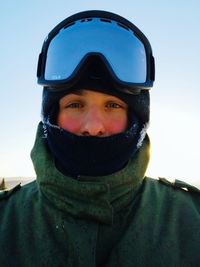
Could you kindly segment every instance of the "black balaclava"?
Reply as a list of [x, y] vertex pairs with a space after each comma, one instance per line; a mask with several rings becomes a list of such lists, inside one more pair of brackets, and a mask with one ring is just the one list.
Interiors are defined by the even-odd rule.
[[[75, 178], [82, 175], [91, 176], [99, 176], [111, 174], [123, 168], [131, 157], [132, 157], [141, 145], [145, 136], [149, 120], [149, 92], [142, 90], [140, 94], [134, 95], [121, 92], [116, 89], [103, 65], [99, 62], [93, 61], [84, 72], [78, 81], [73, 87], [59, 91], [54, 91], [44, 88], [43, 93], [42, 111], [44, 130], [45, 135], [49, 149], [55, 160], [56, 167], [65, 175], [70, 175]], [[83, 89], [92, 90], [116, 96], [128, 104], [128, 119], [129, 123], [128, 128], [125, 132], [106, 137], [82, 136], [78, 136], [63, 129], [56, 125], [57, 116], [59, 111], [59, 100], [64, 96], [76, 90], [80, 90]]]

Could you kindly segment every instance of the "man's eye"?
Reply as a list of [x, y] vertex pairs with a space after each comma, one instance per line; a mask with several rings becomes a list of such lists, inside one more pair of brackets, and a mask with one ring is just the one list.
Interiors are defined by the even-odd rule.
[[113, 108], [113, 109], [122, 107], [118, 104], [114, 102], [110, 102], [112, 103], [108, 103], [107, 106], [109, 108]]
[[82, 106], [82, 104], [77, 102], [73, 102], [75, 103], [71, 103], [67, 105], [67, 108], [81, 108]]

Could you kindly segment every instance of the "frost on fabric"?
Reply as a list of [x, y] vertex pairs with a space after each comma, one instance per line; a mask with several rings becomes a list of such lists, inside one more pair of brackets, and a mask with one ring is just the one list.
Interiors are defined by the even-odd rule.
[[138, 123], [134, 123], [131, 128], [127, 131], [125, 133], [125, 137], [129, 138], [130, 137], [136, 134], [138, 129]]
[[44, 119], [43, 126], [44, 134], [44, 138], [47, 138], [48, 133], [47, 129], [47, 125], [53, 128], [55, 128], [61, 130], [62, 130], [60, 127], [54, 124], [51, 124], [49, 120], [49, 116], [45, 121]]
[[140, 148], [146, 135], [147, 129], [149, 125], [149, 123], [145, 123], [147, 124], [144, 124], [144, 126], [140, 132], [140, 137], [137, 143], [137, 148]]

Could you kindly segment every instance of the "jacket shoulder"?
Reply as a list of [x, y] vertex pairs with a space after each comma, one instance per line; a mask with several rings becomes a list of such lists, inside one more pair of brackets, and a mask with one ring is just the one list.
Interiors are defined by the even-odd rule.
[[9, 190], [4, 190], [0, 191], [0, 201], [3, 200], [7, 199], [13, 195], [18, 191], [20, 190], [22, 186], [20, 185], [22, 184], [19, 184], [17, 185], [11, 189]]
[[161, 177], [160, 176], [158, 180], [159, 182], [160, 183], [170, 187], [175, 188], [173, 189], [183, 190], [189, 193], [194, 193], [199, 195], [200, 197], [200, 189], [192, 185], [180, 180], [176, 179], [173, 181], [171, 181], [165, 178]]
[[198, 204], [200, 208], [200, 189], [192, 185], [177, 179], [173, 181], [162, 177], [160, 177], [156, 179], [148, 177], [145, 177], [144, 184], [144, 188], [146, 193], [148, 194], [152, 194], [158, 197], [159, 198], [168, 198], [172, 197], [178, 199], [185, 199], [186, 202], [190, 199], [198, 203]]
[[168, 179], [163, 177], [155, 178], [145, 177], [145, 183], [147, 187], [152, 188], [157, 188], [161, 190], [167, 189], [170, 191], [172, 190], [176, 192], [181, 191], [187, 192], [190, 194], [200, 195], [200, 188], [198, 188], [194, 186], [183, 181], [177, 179], [173, 180]]
[[200, 214], [200, 190], [194, 186], [182, 181], [178, 180], [174, 180], [173, 182], [165, 178], [154, 179], [152, 178], [146, 177], [144, 187], [144, 192], [151, 200], [155, 202], [160, 203], [160, 205], [164, 207], [165, 205], [168, 206], [179, 209], [181, 206], [184, 211], [187, 209], [195, 208], [198, 212], [199, 216]]
[[7, 202], [13, 199], [14, 203], [19, 197], [28, 198], [26, 197], [30, 195], [31, 191], [32, 192], [36, 190], [37, 190], [36, 182], [34, 181], [22, 186], [21, 184], [16, 185], [16, 186], [9, 190], [0, 191], [0, 204], [4, 202]]

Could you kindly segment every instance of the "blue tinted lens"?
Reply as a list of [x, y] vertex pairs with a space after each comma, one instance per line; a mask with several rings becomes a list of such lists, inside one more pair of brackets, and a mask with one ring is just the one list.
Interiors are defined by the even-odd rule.
[[118, 79], [124, 82], [135, 83], [143, 83], [146, 81], [147, 71], [147, 65], [146, 52], [143, 43], [135, 36], [133, 32], [114, 21], [105, 21], [98, 18], [94, 18], [85, 22], [78, 21], [72, 25], [62, 29], [52, 40], [48, 48], [45, 69], [45, 74], [44, 76], [45, 80], [64, 80], [70, 78], [75, 69], [86, 55], [92, 53], [98, 53], [104, 57]]

